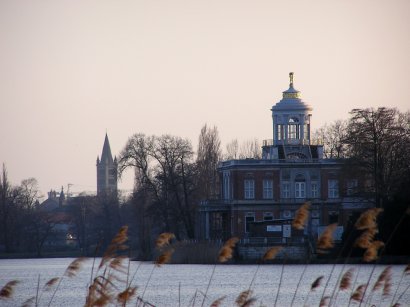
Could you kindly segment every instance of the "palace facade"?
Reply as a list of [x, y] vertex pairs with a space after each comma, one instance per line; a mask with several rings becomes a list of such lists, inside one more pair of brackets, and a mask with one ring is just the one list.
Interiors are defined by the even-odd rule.
[[[359, 189], [365, 182], [343, 170], [344, 159], [325, 159], [323, 153], [323, 145], [311, 139], [311, 129], [312, 107], [303, 101], [299, 91], [294, 88], [293, 73], [290, 73], [290, 82], [289, 89], [283, 92], [283, 98], [272, 107], [273, 139], [263, 141], [262, 159], [249, 159], [229, 160], [221, 162], [218, 168], [221, 185], [221, 193], [218, 199], [202, 201], [200, 208], [199, 235], [201, 239], [222, 240], [235, 236], [240, 237], [240, 246], [295, 245], [305, 246], [305, 250], [314, 251], [314, 245], [317, 237], [329, 223], [338, 223], [335, 239], [340, 241], [344, 229], [354, 216], [359, 214], [365, 209], [372, 207], [372, 203], [359, 196]], [[304, 230], [295, 230], [290, 226], [297, 209], [308, 200], [311, 204], [309, 220]]]

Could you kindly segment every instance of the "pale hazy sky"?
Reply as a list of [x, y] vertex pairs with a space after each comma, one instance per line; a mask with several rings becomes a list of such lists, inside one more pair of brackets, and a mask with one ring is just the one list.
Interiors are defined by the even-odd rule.
[[[17, 185], [23, 178], [36, 177], [43, 193], [73, 183], [72, 191], [96, 190], [96, 159], [101, 153], [106, 130], [109, 136], [113, 154], [117, 156], [130, 136], [138, 132], [159, 135], [166, 133], [188, 138], [196, 145], [200, 129], [205, 123], [218, 126], [223, 145], [235, 138], [241, 140], [256, 138], [260, 140], [272, 138], [270, 107], [281, 99], [281, 92], [288, 88], [288, 72], [295, 72], [295, 87], [301, 91], [303, 100], [313, 106], [313, 129], [337, 119], [347, 118], [351, 108], [390, 106], [405, 111], [410, 109], [410, 1], [361, 0], [323, 1], [306, 0], [266, 1], [214, 0], [76, 1], [40, 0], [32, 1], [0, 0], [0, 163], [6, 163], [10, 180]], [[132, 185], [130, 173], [119, 188], [130, 189]]]

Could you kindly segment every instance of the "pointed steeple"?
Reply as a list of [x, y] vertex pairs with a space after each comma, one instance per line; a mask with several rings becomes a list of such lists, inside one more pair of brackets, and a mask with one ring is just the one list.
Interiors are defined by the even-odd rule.
[[99, 159], [97, 156], [97, 161], [96, 165], [97, 169], [97, 195], [107, 195], [107, 193], [116, 193], [117, 189], [117, 162], [113, 160], [113, 156], [112, 155], [108, 137], [107, 133], [106, 133], [103, 147], [101, 156]]
[[105, 139], [102, 152], [100, 161], [104, 163], [106, 163], [108, 160], [108, 163], [113, 163], [113, 159], [111, 151], [108, 136], [106, 132]]

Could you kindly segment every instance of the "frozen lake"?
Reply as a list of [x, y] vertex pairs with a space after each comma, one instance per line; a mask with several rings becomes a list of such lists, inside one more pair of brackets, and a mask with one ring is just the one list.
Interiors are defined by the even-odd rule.
[[[294, 294], [300, 280], [293, 306], [318, 306], [324, 289], [324, 285], [334, 267], [333, 274], [324, 295], [331, 295], [341, 270], [345, 271], [350, 268], [355, 268], [353, 279], [356, 286], [367, 282], [372, 270], [374, 269], [367, 294], [371, 294], [371, 303], [377, 306], [389, 306], [401, 279], [397, 293], [396, 298], [410, 285], [410, 275], [405, 276], [401, 281], [404, 265], [392, 265], [392, 288], [390, 296], [382, 297], [382, 290], [371, 292], [375, 281], [386, 265], [335, 265], [307, 265], [306, 270], [304, 265], [227, 265], [165, 265], [161, 267], [154, 267], [152, 263], [147, 263], [132, 262], [130, 271], [132, 276], [136, 272], [132, 285], [139, 287], [137, 292], [140, 297], [146, 288], [143, 299], [156, 306], [201, 306], [203, 297], [201, 293], [205, 293], [213, 271], [213, 275], [204, 305], [209, 307], [212, 301], [222, 296], [226, 296], [221, 306], [234, 306], [236, 297], [243, 291], [248, 289], [253, 279], [252, 287], [253, 295], [257, 300], [254, 306], [274, 306], [275, 298], [278, 290], [282, 269], [283, 271], [277, 306], [290, 306]], [[73, 258], [51, 258], [49, 259], [15, 259], [0, 260], [0, 287], [4, 286], [8, 281], [16, 279], [20, 281], [11, 300], [0, 300], [0, 306], [21, 306], [23, 302], [36, 294], [38, 277], [40, 276], [40, 292], [45, 283], [53, 277], [61, 277]], [[51, 305], [56, 306], [84, 306], [86, 290], [89, 283], [92, 265], [92, 259], [87, 259], [78, 275], [72, 278], [64, 277]], [[339, 292], [335, 306], [348, 306], [350, 291]], [[321, 275], [325, 276], [323, 283], [316, 291], [310, 292], [311, 283]], [[49, 302], [53, 291], [42, 293], [39, 306], [47, 306]], [[410, 306], [410, 292], [408, 289], [400, 302], [404, 306]], [[350, 306], [359, 306], [352, 302]], [[128, 305], [135, 306], [135, 302]], [[299, 279], [304, 271], [303, 278]]]

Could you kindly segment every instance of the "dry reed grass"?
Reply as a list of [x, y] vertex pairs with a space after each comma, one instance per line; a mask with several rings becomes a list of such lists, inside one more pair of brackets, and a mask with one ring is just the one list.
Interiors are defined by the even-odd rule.
[[169, 263], [173, 253], [174, 253], [174, 249], [171, 248], [164, 251], [164, 252], [159, 255], [155, 262], [155, 264], [158, 268], [159, 267], [164, 264]]
[[[121, 253], [127, 251], [128, 246], [124, 244], [128, 241], [128, 226], [123, 226], [115, 236], [104, 253], [96, 273], [96, 276], [91, 275], [91, 281], [89, 286], [85, 305], [86, 307], [97, 306], [105, 306], [116, 302], [124, 306], [125, 306], [128, 300], [135, 296], [136, 292], [136, 287], [132, 287], [128, 284], [129, 270], [129, 258]], [[120, 291], [120, 285], [123, 285], [125, 289]], [[128, 266], [124, 263], [128, 260]]]
[[236, 305], [238, 306], [245, 307], [243, 306], [248, 306], [250, 305], [245, 305], [254, 302], [252, 301], [254, 300], [250, 301], [252, 298], [253, 290], [248, 289], [241, 292], [237, 297], [235, 301]]
[[358, 286], [352, 295], [350, 299], [355, 301], [360, 302], [363, 300], [364, 293], [367, 287], [367, 285], [363, 284]]
[[329, 306], [330, 298], [329, 296], [326, 296], [322, 298], [319, 304], [319, 307], [325, 307]]
[[277, 254], [284, 248], [281, 246], [277, 246], [275, 247], [269, 248], [265, 253], [262, 258], [263, 261], [272, 260], [277, 256]]
[[211, 303], [210, 307], [219, 307], [222, 303], [225, 300], [226, 296], [223, 296], [215, 300]]
[[310, 202], [306, 202], [296, 211], [295, 216], [295, 217], [292, 222], [292, 227], [299, 230], [303, 230], [306, 224], [309, 214]]
[[366, 249], [372, 246], [371, 245], [374, 239], [374, 236], [378, 233], [378, 229], [376, 228], [368, 228], [357, 238], [354, 245], [360, 248], [365, 249]]
[[175, 235], [173, 233], [165, 232], [166, 233], [161, 233], [157, 238], [155, 244], [157, 249], [160, 249], [164, 247], [165, 246], [169, 245], [171, 240], [174, 239], [175, 239]]
[[359, 230], [363, 230], [371, 228], [377, 228], [377, 222], [376, 224], [377, 217], [382, 211], [383, 213], [383, 209], [379, 208], [374, 208], [367, 210], [361, 214], [359, 218], [356, 222], [355, 224], [355, 228]]
[[351, 286], [354, 269], [352, 268], [350, 268], [344, 273], [341, 279], [340, 285], [339, 286], [339, 290], [348, 290]]
[[371, 243], [370, 247], [367, 248], [363, 256], [363, 260], [366, 262], [370, 262], [375, 260], [378, 259], [378, 250], [385, 245], [384, 244], [382, 241], [375, 241]]
[[218, 257], [218, 261], [221, 262], [225, 262], [232, 258], [233, 250], [236, 244], [239, 240], [237, 237], [233, 237], [229, 239], [228, 239], [222, 247], [219, 252]]
[[[127, 232], [128, 228], [124, 225], [114, 238], [104, 254], [95, 276], [92, 276], [87, 295], [85, 306], [104, 306], [111, 305], [124, 306], [133, 298], [137, 296], [137, 287], [132, 287], [128, 281], [129, 271], [125, 263], [128, 258], [120, 253], [129, 247], [125, 244], [128, 239]], [[368, 210], [359, 219], [358, 227], [364, 231], [355, 242], [355, 246], [366, 249], [362, 259], [368, 262], [377, 259], [378, 250], [385, 245], [382, 241], [373, 241], [377, 230], [376, 217], [382, 210]], [[154, 263], [155, 267], [169, 262], [174, 251], [169, 242], [176, 237], [171, 233], [162, 233], [155, 242], [156, 248], [162, 252]], [[85, 258], [77, 258], [69, 264], [61, 278], [56, 277], [46, 281], [42, 291], [48, 291], [58, 283], [57, 290], [64, 276], [71, 278], [76, 276], [81, 269]], [[382, 289], [383, 297], [391, 295], [392, 281], [391, 266], [387, 266], [380, 274], [372, 289], [372, 293]], [[337, 225], [330, 224], [317, 241], [318, 250], [323, 251], [333, 247], [333, 233]], [[220, 250], [218, 256], [218, 262], [225, 262], [232, 258], [233, 250], [239, 240], [236, 236], [226, 241]], [[253, 296], [253, 290], [249, 289], [241, 292], [235, 300], [235, 304], [242, 307], [251, 306], [258, 300]], [[369, 281], [365, 284], [359, 285], [350, 297], [350, 301], [362, 303], [369, 285]], [[350, 268], [342, 275], [338, 290], [351, 289], [354, 269]], [[15, 286], [19, 282], [15, 280], [7, 283], [0, 291], [0, 299], [11, 298]], [[281, 245], [268, 249], [262, 257], [262, 261], [273, 260], [282, 249]], [[322, 296], [319, 306], [337, 306], [337, 293], [335, 301], [333, 296]], [[308, 210], [308, 204], [304, 204], [300, 209], [300, 214], [296, 216], [297, 225], [304, 225], [304, 219]], [[310, 291], [314, 291], [321, 286], [325, 276], [318, 276], [310, 286]], [[32, 297], [22, 304], [27, 307], [35, 304], [36, 306], [41, 302], [37, 297]], [[222, 296], [211, 303], [210, 307], [219, 307], [227, 296]], [[399, 301], [408, 288], [399, 296], [398, 301], [394, 302], [396, 292], [393, 297], [391, 306], [400, 306]], [[410, 264], [403, 269], [402, 278], [410, 275]], [[143, 296], [136, 299], [151, 307], [152, 305], [142, 300]], [[371, 304], [372, 295], [366, 299]], [[215, 269], [214, 268], [208, 286], [207, 291]], [[257, 275], [256, 271], [251, 284]], [[126, 282], [122, 277], [127, 276]], [[118, 285], [124, 284], [123, 289]], [[279, 283], [278, 294], [281, 289]], [[205, 302], [206, 292], [203, 297]]]
[[324, 276], [321, 276], [317, 278], [311, 285], [311, 291], [313, 291], [317, 289], [321, 284], [321, 283], [324, 278]]
[[388, 266], [381, 272], [372, 290], [372, 291], [376, 291], [382, 287], [386, 282], [390, 282], [391, 278], [391, 266]]
[[46, 283], [44, 287], [44, 288], [46, 291], [51, 289], [51, 287], [52, 287], [58, 282], [60, 278], [56, 277], [55, 277], [53, 278], [52, 278], [48, 281]]
[[338, 223], [334, 223], [327, 226], [323, 232], [318, 239], [317, 244], [317, 252], [320, 253], [326, 253], [328, 249], [332, 249], [334, 245], [333, 234], [336, 229]]
[[3, 287], [0, 291], [0, 299], [7, 299], [11, 298], [14, 292], [14, 290], [15, 286], [20, 282], [17, 280], [13, 280], [11, 281], [10, 281], [4, 286]]

